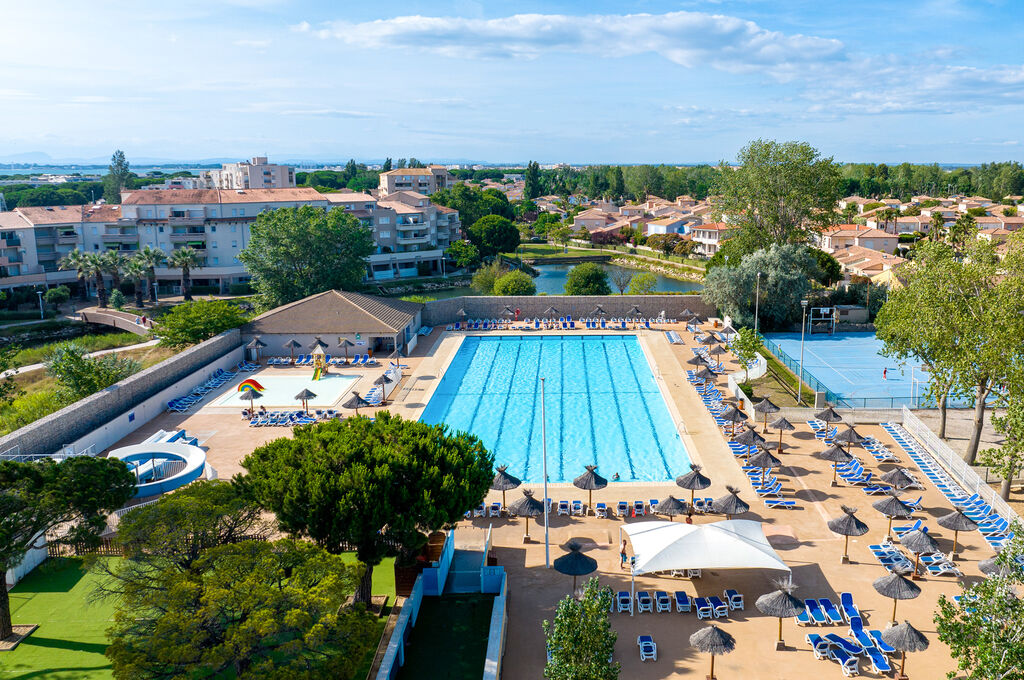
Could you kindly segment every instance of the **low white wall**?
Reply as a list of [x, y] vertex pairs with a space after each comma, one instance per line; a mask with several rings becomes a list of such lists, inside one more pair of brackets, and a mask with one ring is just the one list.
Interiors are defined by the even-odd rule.
[[116, 416], [102, 426], [70, 444], [78, 452], [92, 445], [95, 452], [100, 453], [150, 421], [165, 411], [167, 402], [174, 398], [188, 394], [193, 388], [209, 379], [212, 373], [219, 369], [232, 370], [243, 357], [243, 348], [239, 346], [204, 367], [202, 371], [188, 376], [127, 411]]
[[20, 564], [11, 569], [7, 570], [5, 577], [6, 583], [8, 587], [12, 587], [16, 584], [37, 566], [47, 558], [48, 551], [45, 545], [42, 547], [30, 550]]

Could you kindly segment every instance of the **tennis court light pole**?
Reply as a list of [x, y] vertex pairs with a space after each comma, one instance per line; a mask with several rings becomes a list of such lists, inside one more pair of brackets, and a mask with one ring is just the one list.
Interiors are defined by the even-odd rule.
[[802, 315], [801, 334], [800, 368], [800, 370], [798, 377], [798, 407], [802, 399], [802, 388], [803, 382], [802, 378], [804, 362], [804, 338], [806, 326], [806, 312], [808, 304], [808, 300], [804, 299], [800, 301], [803, 311]]
[[545, 393], [545, 377], [541, 377], [542, 417], [542, 439], [543, 479], [545, 534], [545, 567], [550, 569], [549, 519], [549, 509], [547, 481], [548, 483], [547, 464], [546, 441], [546, 416]]

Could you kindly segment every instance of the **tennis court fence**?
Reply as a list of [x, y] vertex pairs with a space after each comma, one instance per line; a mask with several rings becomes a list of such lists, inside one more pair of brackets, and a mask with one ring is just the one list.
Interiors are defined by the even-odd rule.
[[801, 369], [799, 360], [792, 357], [782, 349], [779, 344], [768, 338], [762, 338], [764, 346], [782, 363], [803, 381], [812, 391], [824, 393], [826, 401], [835, 407], [842, 408], [859, 408], [876, 409], [908, 407], [918, 409], [934, 408], [935, 404], [930, 399], [923, 395], [912, 395], [876, 397], [857, 397], [841, 396], [830, 389], [813, 375], [807, 371]]

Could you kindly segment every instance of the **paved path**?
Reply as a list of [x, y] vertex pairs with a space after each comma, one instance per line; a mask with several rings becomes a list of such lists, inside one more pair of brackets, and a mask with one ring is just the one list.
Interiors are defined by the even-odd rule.
[[[86, 356], [95, 357], [115, 353], [124, 352], [129, 350], [138, 349], [149, 347], [156, 345], [159, 341], [157, 338], [149, 341], [137, 344], [98, 351], [90, 353]], [[20, 367], [16, 369], [11, 369], [0, 374], [0, 378], [7, 377], [8, 375], [19, 374], [30, 372], [44, 368], [44, 364], [38, 363]]]

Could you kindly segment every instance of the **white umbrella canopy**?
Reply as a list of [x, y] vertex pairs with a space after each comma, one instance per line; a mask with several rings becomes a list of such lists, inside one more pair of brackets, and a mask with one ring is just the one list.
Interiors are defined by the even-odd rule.
[[791, 571], [767, 541], [760, 522], [749, 520], [727, 520], [708, 524], [689, 524], [664, 521], [650, 521], [625, 525], [622, 529], [629, 537], [635, 557], [634, 574], [681, 569], [741, 569], [746, 568]]

